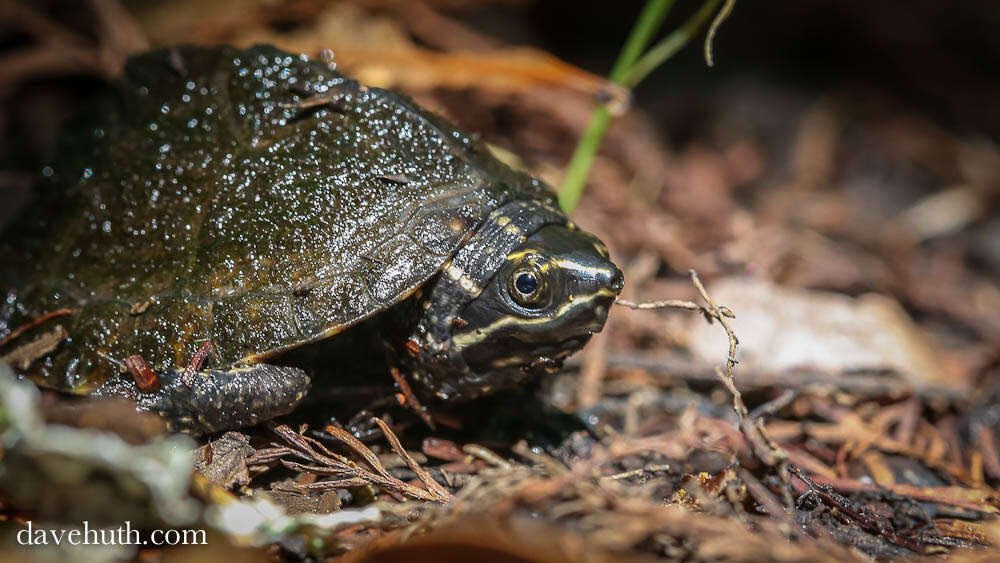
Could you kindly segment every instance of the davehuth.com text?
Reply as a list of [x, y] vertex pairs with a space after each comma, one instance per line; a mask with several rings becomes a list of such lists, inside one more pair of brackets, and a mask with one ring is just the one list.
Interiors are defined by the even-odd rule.
[[19, 530], [16, 535], [17, 543], [24, 546], [97, 545], [151, 545], [158, 546], [187, 545], [204, 545], [208, 542], [205, 529], [154, 529], [148, 531], [144, 538], [139, 529], [133, 528], [129, 520], [117, 527], [92, 528], [88, 521], [83, 521], [79, 527], [52, 528], [35, 526], [29, 519], [26, 523], [26, 528]]

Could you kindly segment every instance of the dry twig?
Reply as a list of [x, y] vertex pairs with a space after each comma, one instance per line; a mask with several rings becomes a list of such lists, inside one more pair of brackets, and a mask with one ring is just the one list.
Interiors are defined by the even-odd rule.
[[[727, 319], [735, 318], [734, 313], [727, 307], [717, 305], [708, 293], [695, 270], [690, 270], [689, 274], [705, 305], [683, 300], [668, 300], [642, 303], [620, 300], [615, 303], [635, 309], [655, 309], [674, 308], [701, 312], [709, 323], [718, 322], [726, 333], [729, 344], [725, 371], [717, 368], [716, 373], [733, 397], [733, 407], [736, 413], [740, 427], [747, 439], [751, 444], [756, 455], [761, 461], [770, 466], [780, 465], [788, 456], [773, 440], [768, 437], [761, 421], [753, 421], [742, 399], [742, 394], [736, 386], [734, 379], [735, 367], [738, 363], [736, 353], [739, 342]], [[787, 481], [786, 471], [780, 469], [781, 477]]]
[[[280, 460], [283, 465], [293, 470], [320, 475], [327, 475], [334, 478], [307, 484], [286, 485], [282, 487], [297, 492], [324, 490], [372, 485], [386, 491], [425, 501], [445, 502], [451, 499], [451, 494], [433, 480], [429, 473], [418, 465], [402, 446], [398, 439], [385, 422], [376, 418], [375, 422], [379, 425], [392, 448], [418, 476], [426, 489], [421, 489], [400, 480], [389, 473], [376, 454], [346, 430], [331, 425], [326, 428], [327, 432], [359, 455], [371, 469], [366, 469], [343, 456], [332, 452], [316, 440], [295, 431], [283, 424], [272, 424], [270, 428], [289, 444], [290, 448], [277, 447], [264, 453], [252, 462]], [[301, 463], [284, 459], [289, 454], [311, 463]]]

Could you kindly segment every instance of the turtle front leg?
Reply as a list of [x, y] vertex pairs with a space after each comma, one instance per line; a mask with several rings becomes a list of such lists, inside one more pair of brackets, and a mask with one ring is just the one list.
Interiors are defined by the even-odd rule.
[[291, 412], [302, 401], [310, 386], [310, 378], [302, 369], [264, 364], [258, 364], [222, 370], [201, 370], [185, 384], [185, 369], [169, 369], [157, 372], [158, 388], [149, 392], [142, 391], [132, 377], [125, 376], [108, 381], [93, 394], [96, 396], [119, 396], [135, 401], [139, 409], [155, 412], [166, 419], [169, 429], [198, 435], [245, 427]]

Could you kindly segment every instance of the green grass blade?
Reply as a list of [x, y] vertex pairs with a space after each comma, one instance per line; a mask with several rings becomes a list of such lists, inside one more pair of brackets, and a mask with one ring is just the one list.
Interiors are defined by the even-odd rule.
[[[649, 0], [640, 14], [609, 76], [612, 82], [632, 88], [689, 42], [700, 30], [716, 9], [721, 0], [706, 0], [698, 11], [680, 28], [674, 31], [643, 54], [668, 13], [674, 4], [674, 0]], [[558, 197], [561, 208], [568, 214], [574, 210], [583, 194], [593, 161], [599, 149], [611, 118], [609, 109], [603, 106], [596, 109], [570, 160]], [[726, 9], [731, 9], [734, 0], [727, 0]]]
[[674, 0], [649, 0], [644, 7], [627, 39], [609, 76], [610, 81], [620, 84], [628, 74], [629, 70], [646, 49], [659, 29], [674, 3]]
[[698, 33], [715, 11], [720, 0], [707, 0], [697, 12], [680, 28], [674, 31], [651, 48], [632, 66], [622, 84], [630, 88], [634, 87], [653, 71], [671, 57], [691, 40]]
[[[558, 195], [561, 208], [568, 214], [575, 208], [583, 193], [593, 160], [599, 148], [610, 119], [610, 113], [606, 107], [600, 107], [593, 113], [589, 124], [575, 150], [570, 162], [561, 188]], [[633, 65], [650, 43], [674, 3], [674, 0], [649, 0], [640, 14], [610, 74], [610, 80], [620, 84], [629, 73]]]

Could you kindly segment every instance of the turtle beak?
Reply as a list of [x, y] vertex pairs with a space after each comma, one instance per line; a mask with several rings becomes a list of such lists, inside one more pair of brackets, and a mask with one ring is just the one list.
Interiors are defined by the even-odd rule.
[[619, 294], [624, 287], [624, 277], [621, 271], [616, 265], [612, 264], [613, 272], [614, 272], [607, 281], [607, 287], [614, 291], [616, 295]]
[[608, 313], [611, 306], [624, 287], [624, 275], [614, 263], [607, 261], [602, 268], [597, 269], [594, 278], [596, 288], [593, 292], [593, 303], [592, 308], [593, 322], [590, 327], [590, 333], [596, 333], [602, 330], [607, 319]]

